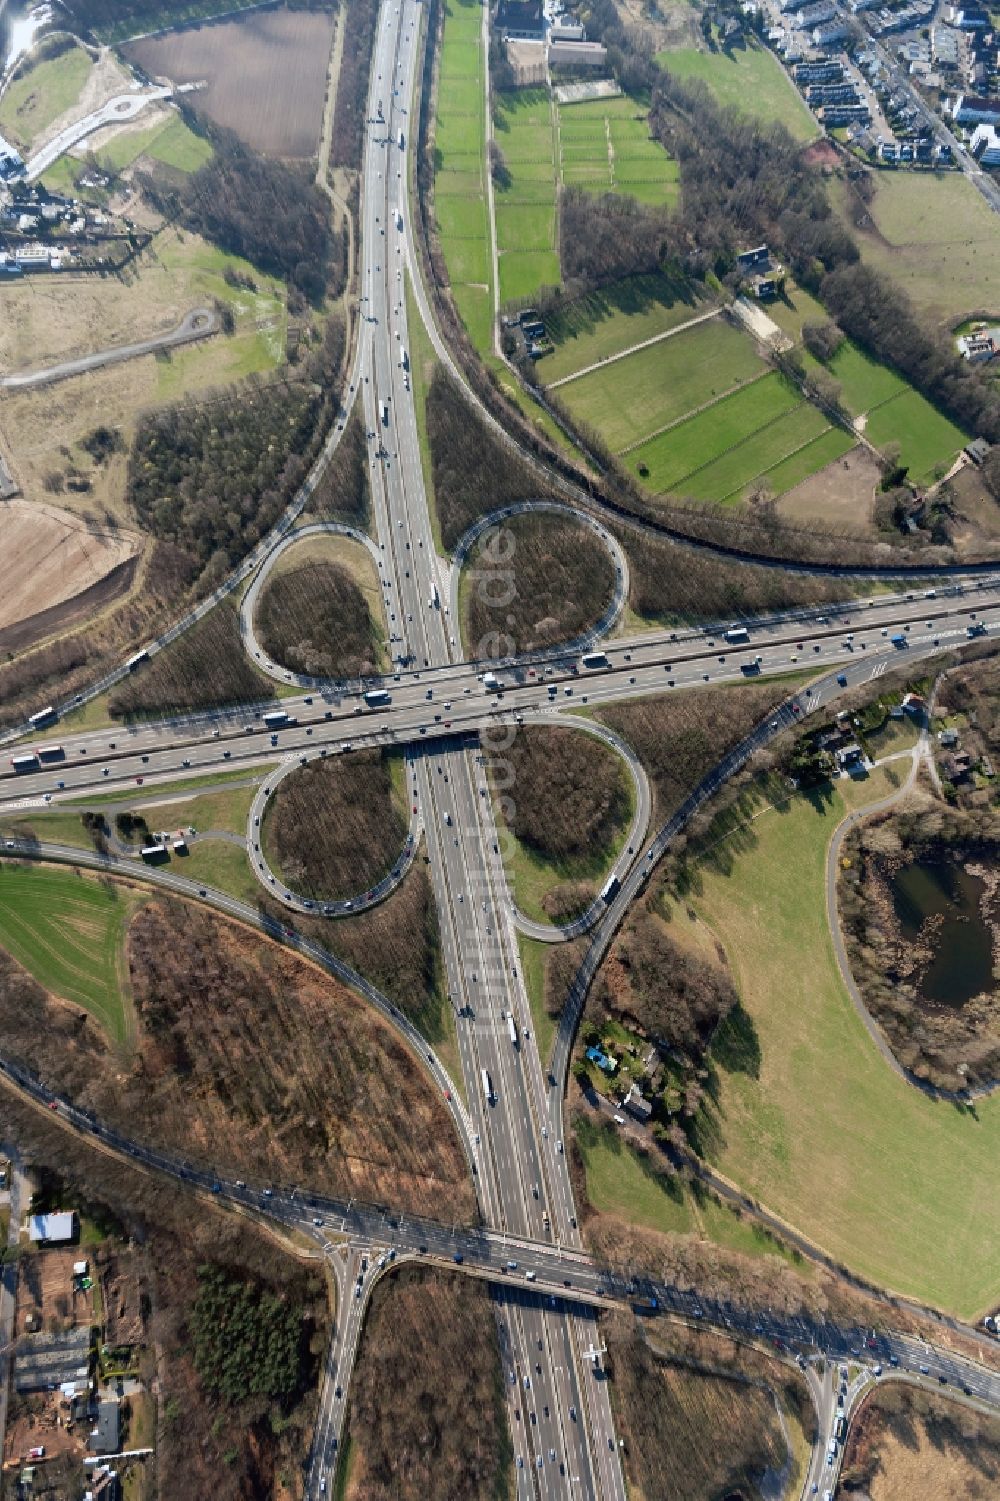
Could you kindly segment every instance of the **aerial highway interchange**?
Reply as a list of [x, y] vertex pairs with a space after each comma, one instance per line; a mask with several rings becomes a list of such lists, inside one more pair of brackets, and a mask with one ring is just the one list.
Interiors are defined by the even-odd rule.
[[[625, 1486], [594, 1309], [632, 1299], [693, 1324], [702, 1321], [781, 1348], [789, 1358], [861, 1359], [880, 1373], [957, 1388], [967, 1400], [1000, 1408], [1000, 1376], [984, 1364], [896, 1335], [743, 1310], [688, 1290], [626, 1277], [596, 1265], [583, 1249], [563, 1144], [562, 1099], [581, 992], [563, 1016], [550, 1075], [542, 1071], [519, 962], [512, 902], [496, 850], [498, 834], [478, 745], [524, 724], [559, 722], [578, 711], [636, 697], [768, 675], [790, 675], [786, 703], [757, 728], [757, 745], [901, 662], [932, 657], [1000, 626], [1000, 576], [984, 573], [928, 579], [843, 603], [704, 629], [608, 637], [519, 659], [464, 659], [456, 616], [458, 592], [437, 557], [421, 462], [416, 412], [407, 365], [407, 279], [426, 309], [408, 199], [412, 110], [424, 42], [418, 0], [385, 0], [371, 70], [363, 180], [360, 332], [344, 412], [360, 400], [368, 434], [380, 578], [400, 666], [385, 678], [350, 685], [315, 682], [262, 662], [291, 692], [279, 702], [79, 732], [58, 716], [6, 738], [11, 760], [0, 772], [0, 812], [21, 811], [239, 768], [298, 764], [372, 745], [407, 747], [439, 919], [450, 995], [459, 1014], [458, 1041], [466, 1104], [453, 1098], [447, 1071], [396, 1012], [392, 1017], [448, 1096], [474, 1176], [483, 1228], [439, 1225], [365, 1205], [322, 1200], [308, 1189], [222, 1180], [132, 1142], [4, 1063], [7, 1080], [110, 1149], [246, 1213], [270, 1217], [309, 1236], [334, 1269], [339, 1295], [334, 1339], [327, 1357], [309, 1476], [309, 1496], [328, 1494], [337, 1462], [351, 1372], [371, 1287], [403, 1258], [438, 1260], [491, 1279], [520, 1498], [577, 1497], [624, 1501]], [[672, 826], [629, 849], [618, 893], [597, 916], [596, 957], [672, 836]], [[259, 912], [164, 870], [143, 876], [260, 925]], [[9, 839], [4, 854], [103, 863], [99, 857]], [[260, 860], [259, 878], [294, 908], [299, 903]], [[821, 1394], [827, 1430], [835, 1413], [829, 1381]], [[266, 567], [280, 536], [258, 552], [252, 567]], [[736, 756], [719, 767], [716, 786], [739, 761]], [[809, 1482], [823, 1472], [815, 1453]]]

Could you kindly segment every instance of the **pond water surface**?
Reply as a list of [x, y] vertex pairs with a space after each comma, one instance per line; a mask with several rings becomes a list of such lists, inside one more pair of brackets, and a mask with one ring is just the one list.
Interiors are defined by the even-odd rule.
[[919, 939], [924, 922], [931, 917], [939, 919], [929, 939], [934, 953], [917, 987], [925, 1001], [959, 1007], [979, 993], [994, 988], [992, 932], [983, 917], [980, 906], [984, 883], [956, 861], [932, 857], [909, 864], [891, 876], [889, 882], [896, 915], [904, 938], [912, 943]]

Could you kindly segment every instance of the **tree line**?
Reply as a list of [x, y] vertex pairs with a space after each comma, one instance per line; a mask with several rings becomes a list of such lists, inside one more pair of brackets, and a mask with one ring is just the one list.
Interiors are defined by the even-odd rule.
[[142, 526], [155, 536], [172, 542], [196, 560], [201, 588], [212, 588], [268, 532], [303, 481], [325, 431], [331, 412], [344, 342], [344, 326], [338, 318], [328, 320], [322, 344], [307, 362], [303, 381], [284, 381], [267, 386], [249, 382], [196, 405], [177, 404], [145, 415], [138, 424], [128, 464], [128, 497]]
[[267, 158], [246, 146], [234, 132], [215, 127], [210, 131], [214, 156], [196, 171], [180, 179], [160, 173], [140, 174], [141, 191], [163, 217], [198, 233], [227, 252], [244, 258], [264, 273], [284, 281], [312, 304], [319, 306], [329, 288], [336, 295], [342, 288], [346, 265], [343, 238], [332, 234], [328, 201], [314, 183], [308, 168]]

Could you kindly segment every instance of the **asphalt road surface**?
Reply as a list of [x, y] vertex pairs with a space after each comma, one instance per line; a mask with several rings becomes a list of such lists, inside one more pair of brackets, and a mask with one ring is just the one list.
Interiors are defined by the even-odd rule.
[[0, 378], [0, 387], [7, 389], [23, 389], [57, 382], [101, 367], [126, 361], [167, 348], [176, 347], [211, 336], [219, 330], [219, 319], [215, 311], [207, 308], [195, 308], [188, 312], [174, 330], [136, 343], [115, 347], [37, 370], [13, 374]]

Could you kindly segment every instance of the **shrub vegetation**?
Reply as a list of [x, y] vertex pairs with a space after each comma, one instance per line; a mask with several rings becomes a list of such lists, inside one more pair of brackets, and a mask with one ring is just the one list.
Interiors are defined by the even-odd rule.
[[384, 642], [362, 591], [346, 566], [333, 560], [306, 561], [270, 578], [257, 604], [256, 624], [262, 641], [272, 659], [297, 672], [317, 676], [348, 678], [379, 672]]

